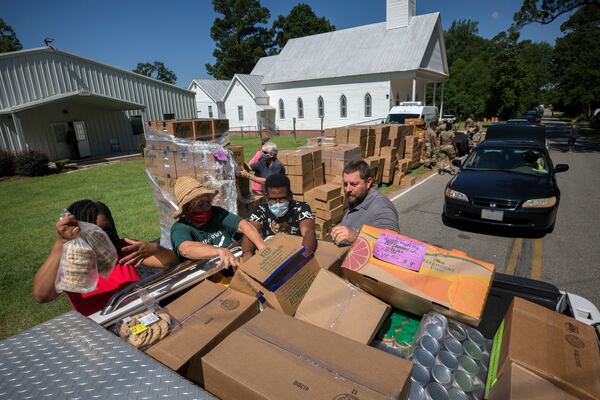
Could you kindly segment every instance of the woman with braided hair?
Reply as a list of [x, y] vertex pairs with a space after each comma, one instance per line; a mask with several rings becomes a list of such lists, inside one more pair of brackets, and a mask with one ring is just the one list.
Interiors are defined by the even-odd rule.
[[69, 215], [63, 218], [56, 224], [57, 238], [48, 256], [35, 275], [33, 283], [33, 297], [37, 303], [46, 303], [52, 301], [60, 295], [55, 288], [55, 281], [61, 257], [63, 245], [68, 241], [74, 239], [79, 231], [78, 223], [81, 221], [95, 224], [103, 229], [115, 247], [119, 258], [114, 269], [106, 279], [99, 275], [96, 289], [92, 292], [83, 294], [79, 293], [65, 292], [73, 308], [84, 315], [90, 315], [102, 309], [110, 299], [113, 294], [132, 283], [141, 279], [136, 267], [142, 263], [149, 267], [163, 268], [176, 264], [177, 260], [175, 253], [162, 247], [156, 243], [145, 242], [119, 237], [110, 210], [104, 203], [87, 200], [79, 200], [68, 207]]

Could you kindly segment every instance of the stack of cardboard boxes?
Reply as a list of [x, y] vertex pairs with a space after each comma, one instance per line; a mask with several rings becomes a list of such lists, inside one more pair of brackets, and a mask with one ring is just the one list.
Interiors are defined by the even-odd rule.
[[315, 187], [323, 184], [324, 180], [324, 173], [322, 157], [322, 152], [318, 149], [310, 149], [287, 150], [283, 150], [278, 153], [278, 158], [284, 165], [286, 170], [286, 174], [289, 178], [294, 199], [304, 201], [304, 194]]
[[347, 208], [347, 202], [342, 192], [342, 186], [335, 184], [328, 183], [316, 187], [305, 193], [304, 199], [310, 206], [315, 216], [315, 226], [317, 238], [321, 240], [331, 240], [331, 228], [340, 222]]
[[228, 119], [181, 119], [179, 120], [166, 120], [150, 121], [150, 126], [160, 133], [164, 133], [177, 138], [183, 138], [197, 140], [208, 141], [217, 139], [225, 133], [229, 131], [229, 124]]

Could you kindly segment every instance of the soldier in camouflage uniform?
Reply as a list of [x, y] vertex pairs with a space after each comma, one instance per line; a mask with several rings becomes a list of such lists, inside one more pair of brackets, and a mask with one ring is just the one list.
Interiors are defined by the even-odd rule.
[[470, 114], [470, 115], [465, 122], [465, 129], [468, 133], [469, 131], [469, 130], [474, 128], [475, 127], [475, 123], [474, 114]]
[[440, 135], [440, 143], [441, 141], [440, 152], [441, 154], [445, 154], [450, 161], [456, 157], [457, 151], [456, 145], [454, 139], [454, 133], [452, 129], [452, 124], [447, 122], [446, 128]]
[[484, 140], [484, 134], [482, 131], [482, 125], [478, 122], [473, 130], [473, 134], [470, 142], [471, 148], [475, 148], [478, 144]]
[[438, 152], [438, 137], [436, 133], [436, 122], [432, 121], [429, 125], [425, 133], [425, 139], [426, 159], [424, 163], [424, 167], [430, 168], [437, 164]]

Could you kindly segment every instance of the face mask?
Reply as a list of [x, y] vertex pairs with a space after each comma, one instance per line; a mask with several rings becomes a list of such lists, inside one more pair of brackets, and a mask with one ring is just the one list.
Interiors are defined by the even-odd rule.
[[262, 153], [264, 154], [262, 154], [262, 159], [265, 161], [271, 160], [269, 159], [271, 158], [269, 154]]
[[193, 222], [201, 224], [203, 224], [207, 222], [211, 219], [212, 215], [212, 210], [208, 210], [210, 211], [205, 211], [192, 214], [191, 218]]
[[270, 203], [269, 208], [271, 212], [275, 217], [279, 218], [283, 216], [288, 212], [289, 206], [289, 202], [285, 202], [287, 203], [279, 203], [271, 204]]

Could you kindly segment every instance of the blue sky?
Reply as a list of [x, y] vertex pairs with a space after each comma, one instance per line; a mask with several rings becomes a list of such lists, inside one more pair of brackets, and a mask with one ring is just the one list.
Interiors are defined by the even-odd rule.
[[[45, 37], [55, 38], [54, 47], [130, 70], [139, 62], [162, 61], [177, 74], [179, 86], [187, 86], [192, 78], [209, 78], [204, 67], [205, 63], [214, 61], [212, 54], [214, 43], [210, 37], [210, 29], [216, 16], [210, 0], [183, 1], [73, 0], [42, 1], [38, 0], [3, 0], [0, 15], [14, 29], [24, 48], [41, 47]], [[513, 14], [520, 8], [522, 0], [417, 0], [417, 14], [441, 11], [444, 29], [448, 28], [453, 20], [470, 19], [479, 21], [480, 35], [489, 38], [510, 26]], [[304, 0], [321, 16], [325, 16], [339, 29], [385, 21], [385, 0]], [[568, 18], [563, 16], [549, 25], [532, 24], [523, 29], [521, 38], [536, 41], [546, 40], [552, 44], [561, 35], [560, 24]], [[286, 15], [298, 1], [286, 0], [261, 0], [261, 4], [271, 10], [271, 20], [282, 14]]]

